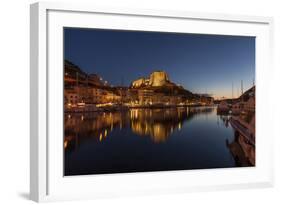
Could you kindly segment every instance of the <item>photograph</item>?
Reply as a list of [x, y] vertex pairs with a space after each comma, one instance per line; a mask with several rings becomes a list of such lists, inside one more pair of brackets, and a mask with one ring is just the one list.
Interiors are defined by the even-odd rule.
[[209, 169], [255, 167], [256, 161], [255, 138], [255, 110], [256, 36], [244, 36], [154, 31], [124, 30], [93, 28], [63, 27], [63, 97], [64, 135], [62, 140], [64, 164], [64, 176], [146, 172]]

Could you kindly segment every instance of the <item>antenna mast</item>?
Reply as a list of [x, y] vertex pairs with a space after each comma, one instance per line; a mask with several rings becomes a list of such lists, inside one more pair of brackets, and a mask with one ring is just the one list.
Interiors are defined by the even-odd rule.
[[233, 81], [232, 83], [232, 102], [233, 100]]

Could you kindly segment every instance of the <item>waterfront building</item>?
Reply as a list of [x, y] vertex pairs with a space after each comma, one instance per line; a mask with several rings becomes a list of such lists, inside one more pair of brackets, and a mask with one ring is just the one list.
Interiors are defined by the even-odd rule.
[[79, 98], [79, 102], [86, 103], [86, 104], [90, 104], [91, 102], [90, 94], [89, 91], [88, 87], [84, 86], [75, 86], [74, 89], [75, 93], [77, 94]]
[[214, 101], [213, 97], [207, 96], [207, 94], [203, 96], [201, 94], [200, 99], [200, 103], [203, 105], [213, 105]]
[[145, 85], [145, 78], [140, 78], [135, 80], [132, 82], [132, 83], [131, 87], [134, 88], [139, 88], [144, 85]]
[[127, 87], [119, 86], [114, 88], [116, 88], [116, 93], [119, 97], [120, 95], [120, 103], [123, 104], [127, 104], [129, 103], [138, 101], [138, 90], [134, 89], [131, 89]]
[[103, 86], [104, 84], [104, 82], [103, 82], [101, 77], [99, 75], [95, 74], [90, 74], [88, 77], [88, 84], [94, 86]]
[[91, 99], [91, 103], [95, 104], [104, 103], [106, 102], [106, 98], [105, 97], [106, 95], [104, 90], [96, 87], [92, 87], [94, 88], [89, 88], [90, 92]]
[[[171, 106], [183, 106], [193, 104], [209, 105], [213, 103], [213, 98], [197, 95], [185, 89], [180, 85], [176, 84], [169, 80], [168, 74], [164, 71], [154, 71], [147, 77], [142, 77], [137, 79], [132, 82], [130, 87], [120, 86], [111, 86], [97, 74], [88, 74], [84, 72], [77, 66], [67, 61], [65, 61], [64, 89], [66, 90], [65, 98], [65, 102], [71, 102], [74, 104], [81, 103], [98, 105], [96, 104], [104, 104], [102, 106], [117, 104], [122, 104], [126, 106], [147, 106], [152, 105]], [[71, 90], [72, 95], [67, 94], [67, 90]]]
[[109, 90], [104, 90], [103, 95], [104, 93], [105, 102], [108, 103], [120, 103], [121, 99], [121, 96], [116, 93], [116, 92]]
[[245, 103], [243, 101], [239, 102], [241, 101], [237, 102], [233, 104], [231, 109], [232, 113], [232, 114], [237, 115], [239, 115], [244, 109], [244, 105]]
[[245, 104], [245, 111], [250, 112], [255, 112], [255, 98], [251, 96]]
[[73, 90], [65, 90], [64, 94], [65, 104], [70, 105], [68, 106], [75, 105], [78, 103], [79, 103], [79, 97], [77, 93]]
[[152, 104], [152, 99], [154, 94], [153, 90], [147, 89], [140, 89], [138, 90], [138, 94], [139, 104], [141, 105]]
[[138, 89], [129, 88], [127, 94], [126, 99], [128, 100], [124, 102], [126, 102], [130, 104], [137, 104], [139, 103], [138, 90]]

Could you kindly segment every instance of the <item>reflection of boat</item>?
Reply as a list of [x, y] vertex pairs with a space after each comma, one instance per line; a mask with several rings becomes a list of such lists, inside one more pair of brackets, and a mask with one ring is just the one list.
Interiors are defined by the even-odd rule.
[[244, 136], [240, 135], [239, 135], [238, 139], [239, 143], [241, 146], [245, 154], [245, 155], [252, 165], [255, 165], [255, 146], [254, 146], [250, 143], [249, 142]]
[[255, 115], [250, 113], [244, 114], [246, 113], [242, 112], [241, 111], [240, 116], [233, 116], [230, 118], [230, 122], [235, 131], [236, 141], [240, 146], [244, 153], [244, 154], [250, 163], [250, 164], [255, 165]]
[[255, 133], [250, 129], [248, 125], [237, 117], [231, 117], [230, 120], [230, 122], [233, 128], [247, 139], [251, 145], [255, 146]]
[[229, 121], [230, 117], [227, 115], [220, 115], [220, 118], [225, 126], [226, 127], [230, 126], [229, 125]]
[[236, 165], [242, 167], [252, 165], [250, 166], [254, 166], [255, 164], [255, 149], [253, 146], [246, 143], [243, 136], [236, 132], [236, 136], [234, 141], [230, 143], [229, 142], [227, 139], [226, 144], [234, 158]]

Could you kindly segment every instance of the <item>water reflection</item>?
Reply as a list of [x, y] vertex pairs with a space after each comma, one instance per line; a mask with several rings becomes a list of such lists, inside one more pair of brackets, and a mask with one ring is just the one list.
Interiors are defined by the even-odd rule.
[[182, 123], [188, 119], [189, 114], [187, 109], [145, 109], [139, 110], [141, 109], [132, 109], [130, 112], [130, 125], [133, 132], [141, 136], [148, 136], [156, 143], [165, 142], [174, 130], [181, 129]]
[[235, 131], [229, 122], [231, 116], [223, 116], [217, 115], [216, 107], [191, 107], [189, 108], [151, 109], [133, 109], [122, 112], [100, 112], [73, 114], [66, 114], [64, 118], [65, 128], [64, 144], [65, 154], [65, 175], [93, 174], [144, 171], [174, 170], [246, 166], [250, 166], [254, 164], [251, 156], [255, 154], [253, 150], [246, 146], [243, 147], [243, 138], [235, 137]]
[[95, 112], [91, 113], [69, 114], [65, 115], [65, 133], [64, 148], [72, 150], [75, 146], [74, 145], [78, 146], [86, 138], [94, 138], [100, 142], [106, 139], [114, 129], [125, 129], [129, 127], [134, 133], [140, 136], [149, 137], [155, 143], [165, 142], [174, 131], [181, 130], [183, 123], [193, 118], [195, 114], [206, 113], [212, 112], [215, 108], [211, 107], [198, 108], [194, 107], [195, 108], [182, 108], [160, 109], [134, 109], [124, 112], [107, 112], [99, 113]]
[[88, 138], [94, 139], [100, 142], [107, 138], [114, 129], [120, 129], [125, 128], [129, 122], [128, 113], [124, 112], [105, 112], [101, 113], [89, 113], [66, 115], [64, 119], [65, 119], [65, 134], [64, 145], [65, 149], [73, 150], [76, 145], [77, 147], [81, 143]]
[[244, 166], [255, 165], [255, 146], [254, 146], [248, 142], [244, 136], [235, 131], [235, 137], [233, 141], [231, 142], [230, 143], [227, 139], [226, 143], [229, 149], [235, 160], [236, 166], [242, 167]]

